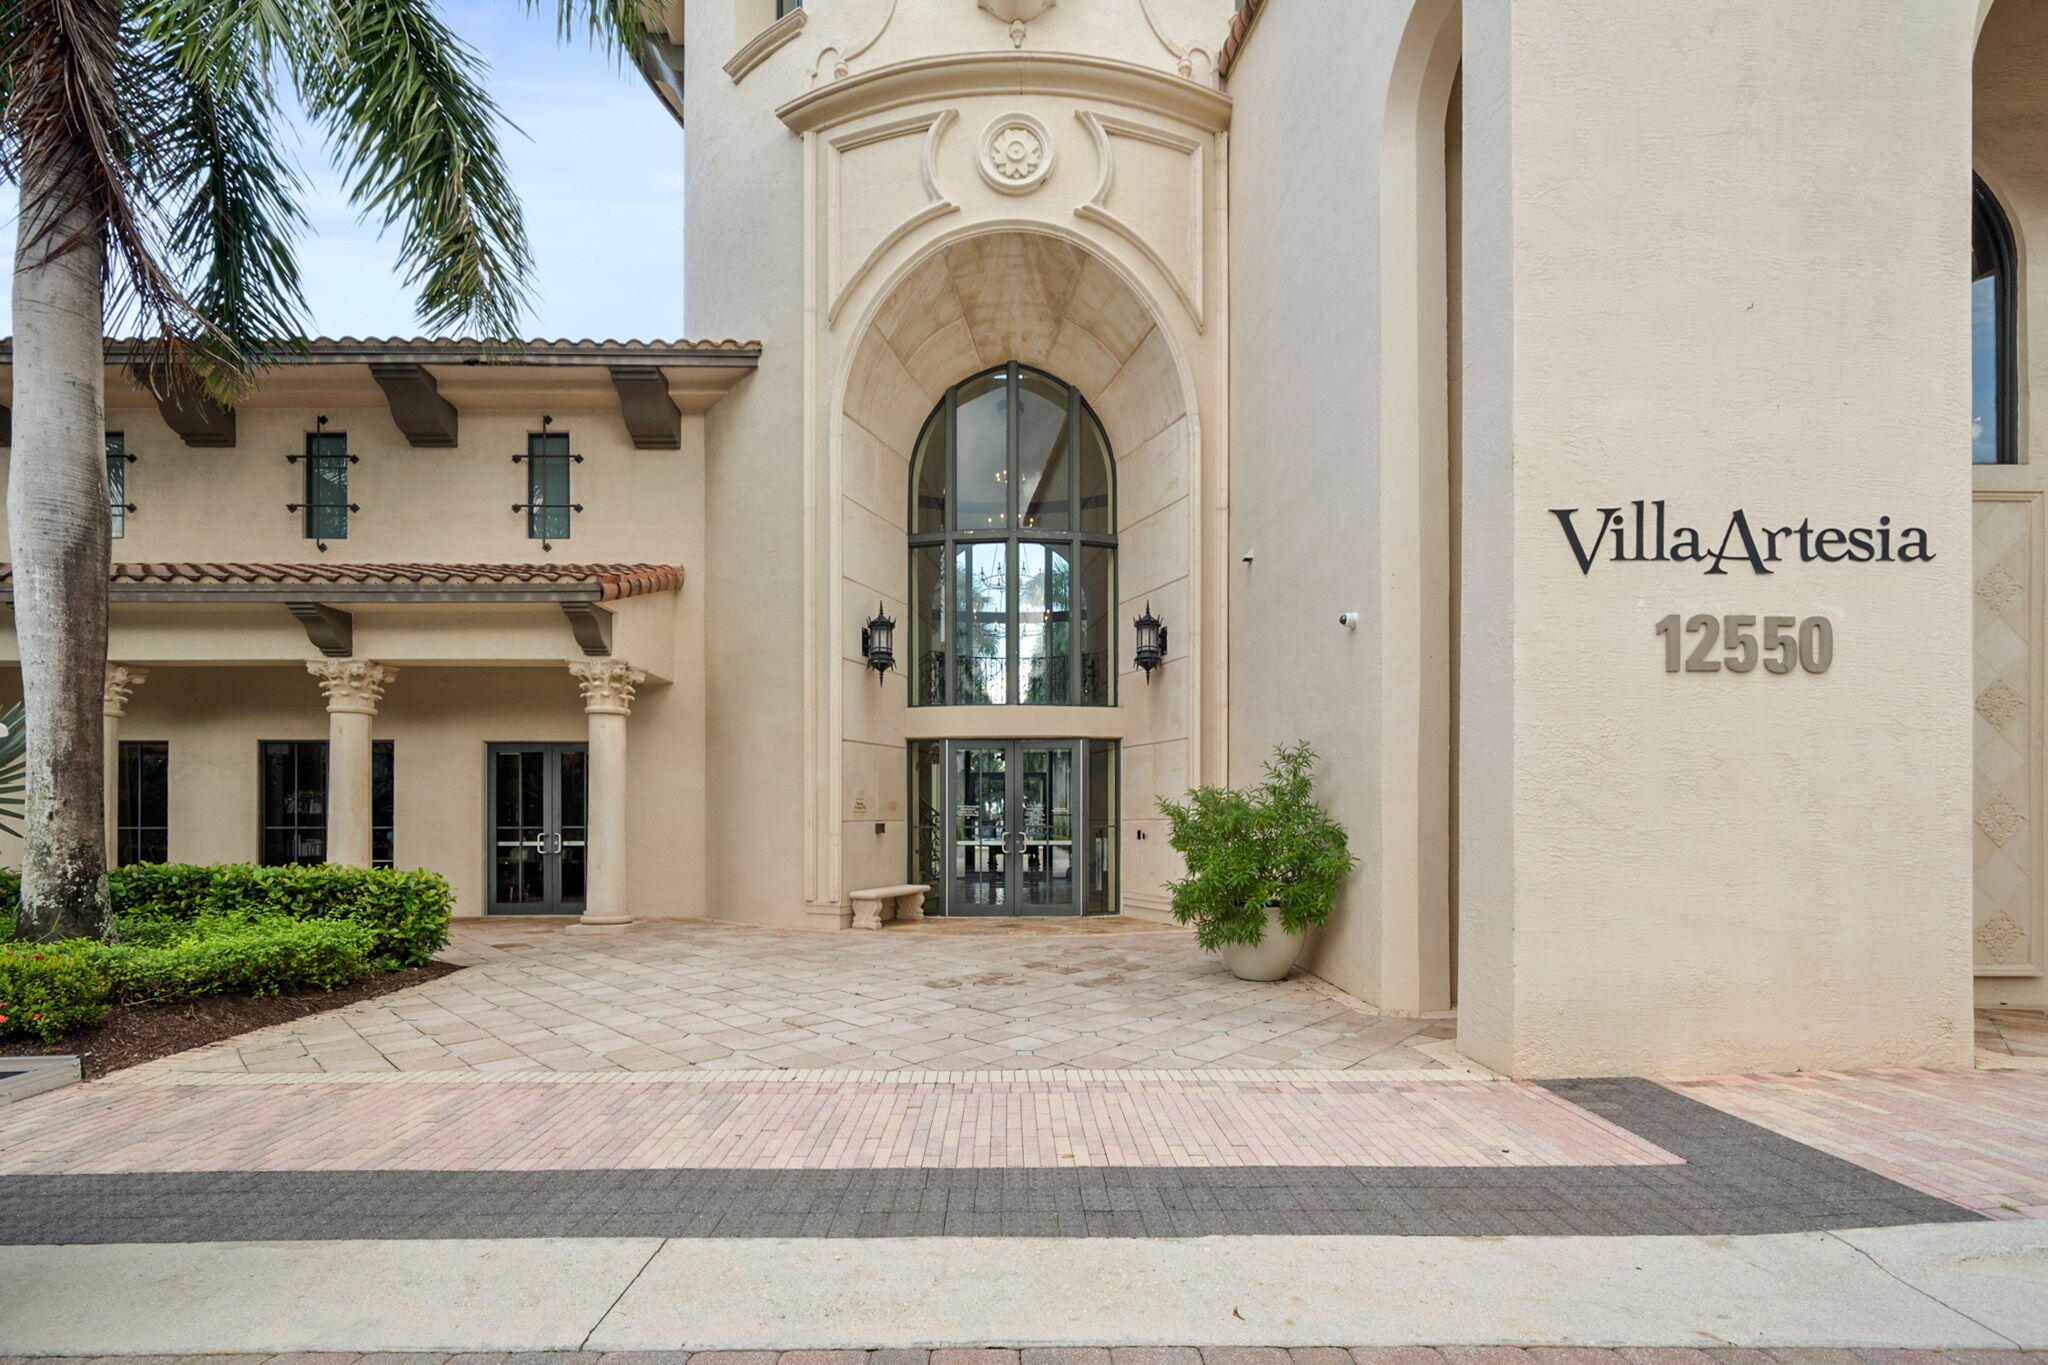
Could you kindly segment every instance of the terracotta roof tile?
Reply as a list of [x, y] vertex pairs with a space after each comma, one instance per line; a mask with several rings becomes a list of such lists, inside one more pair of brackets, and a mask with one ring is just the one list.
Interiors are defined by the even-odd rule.
[[[605, 564], [351, 563], [280, 564], [266, 563], [115, 563], [110, 566], [110, 582], [128, 584], [191, 585], [386, 585], [400, 587], [443, 585], [451, 587], [524, 584], [599, 587], [602, 600], [615, 600], [679, 589], [685, 580], [682, 566], [640, 563]], [[0, 583], [11, 582], [11, 565], [0, 563]]]
[[1218, 76], [1227, 78], [1241, 52], [1260, 13], [1268, 0], [1243, 0], [1233, 17], [1227, 37], [1220, 50], [1217, 67]]

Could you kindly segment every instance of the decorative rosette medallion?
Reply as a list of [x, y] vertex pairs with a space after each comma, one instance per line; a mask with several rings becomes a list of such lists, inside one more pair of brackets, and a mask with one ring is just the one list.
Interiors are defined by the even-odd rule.
[[984, 179], [997, 190], [1009, 194], [1024, 194], [1036, 189], [1050, 174], [1054, 159], [1054, 151], [1049, 129], [1039, 120], [1027, 114], [1009, 114], [990, 122], [980, 139], [978, 165]]

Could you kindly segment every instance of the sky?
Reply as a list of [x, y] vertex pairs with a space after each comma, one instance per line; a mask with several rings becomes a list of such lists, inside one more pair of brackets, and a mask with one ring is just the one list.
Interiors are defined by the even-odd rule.
[[[528, 337], [663, 340], [682, 337], [682, 131], [638, 73], [581, 42], [558, 43], [551, 11], [531, 13], [515, 0], [443, 0], [442, 13], [492, 67], [494, 96], [519, 131], [505, 133], [503, 145], [522, 199], [535, 260], [535, 305], [526, 321]], [[303, 200], [311, 226], [300, 242], [300, 264], [315, 336], [413, 336], [422, 330], [396, 262], [395, 239], [380, 241], [377, 223], [360, 221], [317, 136], [295, 127], [296, 159], [308, 183]], [[15, 229], [12, 186], [0, 198], [9, 246]], [[0, 308], [0, 332], [11, 333], [11, 308]]]

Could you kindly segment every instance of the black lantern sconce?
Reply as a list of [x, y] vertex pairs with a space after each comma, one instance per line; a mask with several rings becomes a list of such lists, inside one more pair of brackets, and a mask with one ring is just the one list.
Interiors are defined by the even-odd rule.
[[1168, 630], [1153, 613], [1148, 601], [1144, 614], [1134, 621], [1136, 638], [1134, 662], [1144, 672], [1148, 685], [1151, 673], [1163, 663], [1168, 647]]
[[897, 623], [886, 614], [883, 604], [878, 603], [878, 614], [867, 622], [861, 632], [862, 654], [869, 667], [876, 671], [879, 683], [894, 666], [893, 633]]

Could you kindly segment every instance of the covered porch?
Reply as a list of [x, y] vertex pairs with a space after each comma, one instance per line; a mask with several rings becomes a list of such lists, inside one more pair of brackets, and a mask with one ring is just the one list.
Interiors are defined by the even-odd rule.
[[[693, 688], [675, 688], [680, 566], [657, 564], [116, 564], [105, 694], [106, 794], [110, 861], [334, 863], [429, 868], [450, 880], [460, 914], [572, 912], [583, 930], [618, 929], [640, 914], [701, 913], [691, 774], [700, 770], [701, 706]], [[640, 773], [627, 760], [632, 739], [646, 748]], [[643, 837], [630, 834], [629, 808], [648, 823]]]

